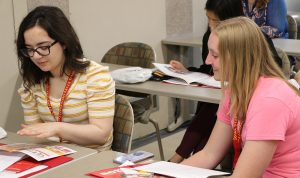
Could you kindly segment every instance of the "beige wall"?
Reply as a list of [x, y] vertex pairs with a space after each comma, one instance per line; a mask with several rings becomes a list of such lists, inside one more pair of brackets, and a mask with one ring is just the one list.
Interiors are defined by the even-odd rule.
[[139, 41], [147, 43], [156, 49], [158, 61], [162, 58], [160, 46], [160, 40], [165, 37], [165, 8], [163, 0], [128, 0], [124, 1], [120, 0], [112, 0], [108, 1], [102, 0], [86, 0], [84, 5], [81, 0], [70, 0], [69, 4], [70, 6], [70, 18], [79, 36], [83, 46], [86, 56], [96, 60], [100, 61], [105, 52], [115, 45], [122, 42], [129, 41]]
[[[112, 47], [119, 43], [129, 41], [137, 41], [147, 43], [155, 49], [156, 53], [157, 61], [163, 62], [160, 40], [166, 37], [165, 6], [165, 0], [108, 0], [110, 1], [102, 0], [86, 0], [84, 4], [81, 0], [69, 0], [70, 19], [81, 41], [86, 57], [100, 62], [104, 54]], [[154, 130], [152, 126], [136, 125], [135, 133], [135, 137], [139, 137]], [[166, 112], [160, 112], [151, 116], [158, 119], [161, 127], [166, 127], [168, 123], [167, 114]], [[160, 103], [161, 111], [166, 110], [167, 105], [165, 99], [160, 98]]]
[[[31, 9], [40, 4], [44, 4], [56, 5], [63, 8], [64, 12], [69, 12], [69, 18], [80, 38], [86, 57], [94, 60], [100, 62], [102, 57], [108, 49], [117, 44], [126, 41], [139, 41], [144, 42], [150, 45], [156, 50], [157, 56], [157, 61], [162, 62], [163, 60], [161, 45], [161, 40], [167, 37], [167, 27], [177, 29], [174, 33], [178, 34], [196, 31], [204, 31], [207, 22], [203, 28], [202, 25], [203, 17], [199, 17], [203, 12], [203, 0], [185, 0], [184, 3], [180, 1], [168, 0], [91, 0], [58, 0], [49, 2], [45, 0], [1, 0], [0, 5], [1, 21], [0, 21], [2, 29], [1, 39], [5, 41], [0, 44], [3, 59], [5, 60], [0, 67], [2, 76], [0, 79], [1, 103], [0, 113], [2, 117], [0, 120], [0, 125], [5, 127], [6, 129], [16, 131], [23, 119], [23, 115], [16, 90], [19, 86], [21, 81], [18, 77], [17, 62], [17, 58], [15, 54], [14, 39], [14, 33], [20, 22], [27, 12], [27, 9]], [[169, 123], [167, 110], [167, 99], [164, 97], [160, 97], [160, 111], [151, 116], [159, 120], [161, 128], [165, 128]], [[136, 136], [140, 136], [149, 131], [153, 131], [153, 127], [141, 125], [137, 128]], [[173, 18], [173, 23], [167, 23], [167, 14], [176, 14], [176, 10], [182, 17], [180, 21]], [[182, 28], [187, 22], [185, 19], [189, 19], [188, 22], [188, 28]], [[185, 6], [184, 11], [180, 10], [180, 6]], [[167, 4], [172, 7], [168, 9]]]
[[12, 10], [13, 4], [11, 0], [0, 0], [0, 22], [1, 30], [0, 37], [1, 41], [0, 46], [1, 55], [0, 76], [0, 115], [1, 117], [0, 122], [0, 126], [12, 128], [14, 124], [14, 120], [21, 119], [22, 116], [21, 109], [18, 97], [16, 93], [16, 90], [20, 84], [20, 80], [18, 80], [18, 74], [17, 59], [15, 53], [15, 48], [14, 41], [15, 37], [14, 30], [15, 32], [14, 25], [14, 15]]
[[293, 11], [300, 12], [300, 1], [298, 0], [286, 0], [287, 6], [288, 11]]

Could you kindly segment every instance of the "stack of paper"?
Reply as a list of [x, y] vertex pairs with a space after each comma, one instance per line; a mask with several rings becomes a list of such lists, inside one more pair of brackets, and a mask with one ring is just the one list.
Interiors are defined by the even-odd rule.
[[[58, 157], [76, 152], [75, 150], [70, 149], [63, 146], [50, 146], [34, 144], [20, 143], [5, 145], [0, 146], [0, 177], [4, 177], [8, 178], [13, 177], [19, 177], [35, 172], [48, 168], [47, 164], [42, 164], [44, 163], [38, 161], [48, 160], [49, 159]], [[35, 160], [30, 161], [23, 159], [29, 156]], [[69, 159], [65, 160], [68, 161]]]

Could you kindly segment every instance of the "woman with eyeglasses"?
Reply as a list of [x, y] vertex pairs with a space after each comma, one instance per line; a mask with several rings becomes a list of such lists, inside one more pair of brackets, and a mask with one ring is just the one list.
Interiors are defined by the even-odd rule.
[[21, 101], [24, 112], [25, 123], [17, 133], [23, 136], [28, 136], [42, 138], [56, 137], [61, 141], [65, 141], [87, 146], [95, 147], [99, 150], [109, 150], [112, 142], [112, 131], [114, 111], [114, 106], [115, 84], [108, 71], [108, 67], [100, 65], [95, 62], [84, 58], [83, 52], [78, 38], [68, 19], [60, 9], [56, 7], [46, 6], [40, 6], [31, 11], [23, 20], [20, 25], [17, 40], [17, 51], [18, 55], [20, 72], [24, 82], [18, 92], [21, 97]]

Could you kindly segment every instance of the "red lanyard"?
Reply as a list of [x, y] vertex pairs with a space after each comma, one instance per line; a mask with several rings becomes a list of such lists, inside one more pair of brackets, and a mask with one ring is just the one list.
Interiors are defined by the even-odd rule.
[[[62, 95], [60, 103], [59, 112], [57, 120], [57, 122], [62, 122], [62, 112], [65, 100], [67, 93], [70, 88], [74, 78], [75, 74], [73, 71], [68, 77], [68, 79]], [[52, 116], [53, 116], [56, 121], [56, 119], [55, 114], [54, 114], [52, 106], [50, 100], [50, 81], [48, 77], [48, 80], [46, 82], [46, 88], [47, 100], [47, 104]]]
[[238, 123], [239, 123], [237, 119], [235, 117], [233, 127], [233, 141], [234, 153], [233, 168], [235, 168], [236, 164], [242, 150], [242, 145], [241, 134], [244, 123], [243, 121], [240, 122], [240, 126], [238, 130]]

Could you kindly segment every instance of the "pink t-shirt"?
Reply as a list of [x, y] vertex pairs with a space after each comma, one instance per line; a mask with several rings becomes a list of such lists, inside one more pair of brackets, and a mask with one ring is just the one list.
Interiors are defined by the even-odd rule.
[[[244, 146], [246, 140], [280, 140], [277, 148], [269, 165], [263, 174], [263, 178], [281, 178], [285, 177], [292, 178], [300, 178], [300, 97], [282, 80], [274, 78], [261, 77], [249, 104], [245, 123], [242, 132], [242, 142]], [[224, 100], [220, 105], [218, 113], [218, 119], [223, 122], [232, 126], [233, 123], [231, 118], [227, 114], [229, 110], [229, 94], [225, 95]]]

